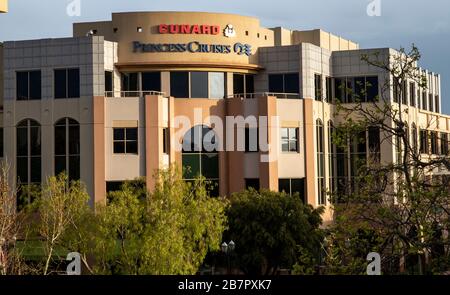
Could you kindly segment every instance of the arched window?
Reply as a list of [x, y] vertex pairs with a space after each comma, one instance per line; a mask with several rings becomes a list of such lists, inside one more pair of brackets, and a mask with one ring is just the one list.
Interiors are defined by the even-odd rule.
[[55, 176], [63, 172], [67, 173], [69, 180], [80, 180], [80, 125], [76, 120], [69, 118], [63, 118], [55, 123], [55, 151]]
[[16, 172], [17, 182], [19, 189], [17, 206], [19, 210], [32, 202], [31, 197], [31, 187], [39, 186], [41, 182], [41, 126], [37, 121], [30, 119], [25, 119], [18, 124], [16, 128]]
[[211, 184], [211, 195], [215, 196], [219, 196], [219, 167], [218, 144], [215, 132], [207, 126], [199, 125], [190, 129], [185, 135], [183, 139], [182, 165], [183, 167], [183, 178], [187, 181], [193, 181], [196, 177], [201, 176], [205, 177]]
[[318, 191], [318, 205], [325, 205], [326, 201], [325, 172], [325, 164], [324, 141], [324, 129], [322, 121], [319, 118], [316, 122], [316, 139], [317, 161], [317, 169], [318, 175], [317, 174]]

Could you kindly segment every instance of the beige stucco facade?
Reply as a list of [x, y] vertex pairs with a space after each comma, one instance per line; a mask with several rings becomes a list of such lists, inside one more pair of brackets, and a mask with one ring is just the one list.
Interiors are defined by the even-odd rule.
[[[381, 71], [362, 63], [360, 55], [378, 52], [387, 57], [394, 52], [390, 49], [360, 49], [357, 43], [320, 30], [293, 31], [282, 28], [262, 28], [258, 19], [231, 14], [182, 12], [133, 12], [113, 14], [111, 21], [105, 21], [74, 24], [73, 38], [5, 42], [0, 48], [0, 126], [3, 130], [4, 153], [3, 160], [11, 164], [11, 183], [16, 183], [17, 164], [16, 127], [22, 120], [31, 119], [41, 124], [41, 168], [42, 180], [55, 173], [55, 122], [62, 118], [72, 118], [80, 124], [80, 179], [86, 184], [93, 203], [106, 201], [107, 184], [143, 177], [151, 190], [154, 183], [153, 174], [158, 170], [173, 164], [183, 167], [183, 152], [175, 147], [182, 143], [186, 132], [177, 120], [185, 117], [193, 126], [204, 125], [216, 130], [216, 139], [224, 148], [218, 152], [217, 162], [219, 194], [226, 196], [245, 189], [248, 181], [257, 179], [260, 187], [276, 191], [280, 189], [280, 179], [298, 183], [301, 188], [300, 194], [306, 202], [314, 206], [324, 205], [329, 209], [330, 203], [319, 200], [317, 133], [317, 122], [322, 122], [324, 146], [324, 186], [329, 190], [335, 170], [331, 172], [328, 123], [339, 124], [344, 118], [336, 116], [334, 103], [316, 99], [316, 76], [320, 76], [324, 97], [328, 80], [334, 82], [336, 78], [366, 76], [377, 77], [380, 82], [388, 77]], [[437, 130], [450, 133], [450, 117], [440, 114], [441, 97], [439, 76], [430, 72], [431, 87], [426, 94], [433, 97], [433, 107], [409, 107], [408, 121], [420, 128]], [[188, 92], [193, 94], [193, 73], [208, 72], [208, 83], [212, 83], [211, 73], [223, 73], [223, 97], [175, 97], [171, 91], [179, 85], [172, 85], [172, 74], [177, 72], [188, 73]], [[219, 120], [226, 126], [227, 117], [240, 117], [270, 118], [259, 124], [260, 135], [268, 140], [269, 149], [255, 152], [226, 148], [231, 141], [236, 142], [246, 126], [218, 129]], [[55, 69], [79, 68], [80, 98], [54, 99]], [[17, 100], [17, 72], [36, 70], [41, 72], [42, 96], [36, 100]], [[114, 153], [114, 131], [118, 128], [137, 128], [137, 152], [130, 154]], [[281, 131], [284, 127], [297, 130], [297, 151], [283, 152], [281, 148]], [[160, 80], [158, 89], [143, 89], [143, 74], [149, 72], [157, 72]], [[395, 161], [394, 145], [383, 142], [381, 146], [382, 161]], [[131, 91], [124, 88], [124, 74], [135, 74], [138, 80], [136, 88]], [[240, 91], [236, 76], [244, 74], [251, 75], [253, 80]], [[283, 89], [276, 91], [271, 82], [274, 74], [281, 78]], [[105, 72], [112, 74], [111, 90], [106, 91]], [[324, 216], [326, 223], [332, 220], [332, 210], [327, 210]], [[217, 84], [211, 84], [207, 89], [210, 96]], [[333, 85], [330, 93], [334, 98], [336, 93]], [[295, 78], [287, 85], [288, 75]], [[166, 132], [170, 142], [167, 148]]]

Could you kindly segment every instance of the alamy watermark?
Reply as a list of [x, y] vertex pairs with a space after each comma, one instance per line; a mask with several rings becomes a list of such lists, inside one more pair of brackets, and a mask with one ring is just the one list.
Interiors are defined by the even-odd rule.
[[366, 11], [368, 16], [373, 17], [377, 17], [381, 16], [382, 11], [381, 0], [369, 0], [371, 1], [367, 6], [367, 7]]
[[66, 10], [66, 12], [69, 17], [77, 17], [81, 16], [81, 0], [73, 0], [67, 5]]

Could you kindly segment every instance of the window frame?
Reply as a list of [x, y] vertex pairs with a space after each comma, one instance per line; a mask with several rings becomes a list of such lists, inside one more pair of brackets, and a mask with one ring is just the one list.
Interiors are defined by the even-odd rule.
[[[139, 155], [139, 128], [137, 127], [114, 127], [113, 130], [113, 154], [116, 155]], [[128, 140], [127, 137], [127, 131], [129, 130], [136, 130], [136, 139]], [[124, 139], [116, 139], [115, 136], [115, 131], [118, 130], [123, 130], [124, 135]], [[136, 145], [136, 152], [128, 152], [127, 149], [128, 143], [135, 143]], [[124, 146], [124, 152], [116, 152], [115, 147], [116, 142], [117, 143], [122, 143]]]

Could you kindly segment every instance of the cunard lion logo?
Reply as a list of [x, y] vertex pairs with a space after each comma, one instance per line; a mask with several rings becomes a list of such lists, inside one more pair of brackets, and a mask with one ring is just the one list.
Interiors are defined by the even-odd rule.
[[225, 27], [224, 31], [224, 35], [227, 37], [231, 38], [236, 36], [236, 31], [233, 26], [234, 25], [229, 24]]

